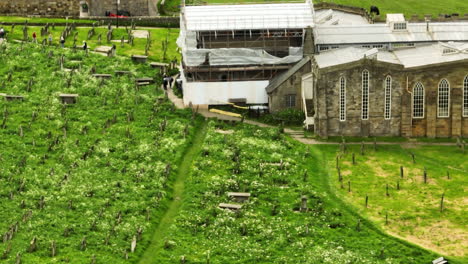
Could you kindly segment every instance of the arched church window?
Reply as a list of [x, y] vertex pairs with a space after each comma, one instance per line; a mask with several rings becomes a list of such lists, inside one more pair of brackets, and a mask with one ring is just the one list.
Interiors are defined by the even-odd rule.
[[413, 90], [413, 118], [424, 118], [424, 109], [425, 98], [424, 88], [423, 86], [419, 81], [415, 86]]
[[362, 116], [361, 116], [363, 120], [367, 120], [369, 117], [369, 72], [366, 70], [365, 69], [362, 73]]
[[468, 117], [468, 75], [464, 78], [463, 89], [463, 115], [464, 117]]
[[392, 80], [391, 76], [387, 76], [384, 83], [384, 93], [385, 91], [384, 98], [385, 102], [384, 103], [384, 118], [388, 120], [389, 119], [391, 119], [391, 108], [392, 84]]
[[449, 117], [450, 113], [450, 87], [448, 82], [446, 79], [442, 79], [439, 84], [438, 91], [438, 117]]
[[344, 77], [340, 77], [339, 82], [339, 115], [340, 121], [346, 121], [346, 80]]

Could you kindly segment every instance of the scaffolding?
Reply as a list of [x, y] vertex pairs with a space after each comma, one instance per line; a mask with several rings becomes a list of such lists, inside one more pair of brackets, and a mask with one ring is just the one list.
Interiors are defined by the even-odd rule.
[[266, 104], [268, 100], [265, 88], [273, 77], [286, 71], [303, 58], [303, 50], [305, 35], [305, 29], [314, 26], [313, 17], [313, 4], [309, 1], [298, 3], [258, 4], [240, 5], [183, 6], [181, 13], [181, 29], [177, 43], [182, 53], [181, 73], [184, 84], [184, 103], [201, 104], [224, 104], [233, 98], [244, 98], [247, 104]]
[[210, 82], [225, 81], [269, 80], [279, 73], [287, 69], [294, 63], [303, 58], [304, 29], [313, 26], [313, 7], [311, 2], [302, 3], [272, 4], [197, 6], [184, 6], [181, 15], [181, 32], [177, 43], [181, 49], [183, 57], [182, 66], [188, 81]]

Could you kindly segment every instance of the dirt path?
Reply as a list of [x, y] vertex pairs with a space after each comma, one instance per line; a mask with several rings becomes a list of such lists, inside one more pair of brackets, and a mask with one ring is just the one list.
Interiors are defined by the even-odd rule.
[[191, 166], [194, 160], [200, 151], [206, 134], [206, 121], [197, 131], [194, 137], [194, 139], [189, 148], [182, 159], [182, 161], [175, 177], [175, 181], [173, 185], [172, 196], [173, 200], [171, 200], [167, 210], [161, 219], [155, 231], [150, 244], [142, 256], [139, 262], [140, 264], [153, 263], [160, 249], [162, 248], [168, 231], [178, 213], [183, 202], [183, 198], [186, 178], [190, 173]]

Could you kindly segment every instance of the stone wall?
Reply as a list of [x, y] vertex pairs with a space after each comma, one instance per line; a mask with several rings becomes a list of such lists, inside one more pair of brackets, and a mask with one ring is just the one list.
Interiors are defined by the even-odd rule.
[[69, 16], [79, 16], [79, 1], [73, 0], [59, 0], [61, 1], [53, 0], [0, 0], [0, 14], [23, 15], [46, 15]]
[[[316, 128], [317, 133], [323, 136], [400, 136], [401, 112], [401, 98], [403, 91], [401, 73], [402, 67], [372, 60], [363, 60], [352, 65], [342, 65], [326, 70], [319, 71], [316, 87], [316, 101], [317, 105]], [[362, 120], [361, 116], [362, 106], [362, 73], [365, 69], [369, 71], [369, 116], [368, 120]], [[392, 76], [391, 119], [387, 120], [384, 117], [384, 82], [387, 76]], [[339, 81], [342, 76], [346, 81], [346, 121], [340, 121], [339, 116]]]
[[[400, 65], [385, 63], [370, 59], [364, 59], [358, 62], [341, 65], [324, 69], [314, 69], [314, 106], [316, 110], [315, 121], [315, 133], [323, 137], [332, 136], [391, 136], [443, 138], [445, 137], [468, 136], [468, 117], [462, 117], [463, 80], [468, 74], [465, 62], [452, 63], [443, 65], [429, 66], [417, 69], [405, 69]], [[310, 73], [310, 65], [303, 68], [282, 84], [273, 92], [269, 94], [270, 107], [274, 112], [285, 108], [285, 94], [296, 94], [296, 109], [302, 109], [301, 86], [301, 76]], [[447, 79], [450, 85], [450, 116], [446, 118], [437, 118], [437, 107], [438, 87], [439, 83], [443, 78]], [[412, 89], [417, 82], [421, 82], [425, 89], [425, 111], [424, 118], [412, 118]], [[369, 70], [369, 120], [362, 120], [362, 70]], [[346, 80], [346, 121], [339, 121], [339, 78], [343, 76]], [[391, 111], [391, 117], [388, 121], [384, 117], [385, 92], [384, 83], [387, 76], [391, 76], [392, 80]]]
[[[467, 66], [466, 62], [460, 62], [451, 64], [441, 65], [430, 67], [426, 67], [408, 72], [408, 86], [411, 92], [416, 82], [421, 82], [424, 87], [425, 93], [425, 113], [423, 119], [418, 119], [412, 118], [411, 107], [411, 96], [408, 92], [405, 100], [410, 102], [401, 106], [406, 114], [402, 116], [406, 121], [402, 129], [405, 131], [404, 136], [425, 136], [433, 138], [438, 137], [445, 137], [468, 136], [468, 117], [462, 117], [463, 80], [468, 74]], [[440, 81], [445, 78], [449, 82], [450, 88], [450, 114], [448, 118], [441, 118], [437, 117], [437, 109], [438, 87]]]
[[[316, 132], [322, 136], [393, 136], [442, 138], [447, 137], [468, 136], [468, 117], [462, 117], [462, 98], [463, 80], [468, 74], [465, 63], [453, 63], [448, 65], [427, 67], [419, 69], [406, 70], [399, 66], [365, 59], [351, 65], [341, 65], [325, 71], [319, 72], [317, 86], [317, 94], [318, 114], [316, 118]], [[437, 109], [438, 84], [445, 77], [450, 84], [450, 118], [437, 118]], [[425, 89], [425, 113], [424, 118], [417, 119], [412, 117], [412, 89], [417, 82], [421, 82]], [[369, 92], [369, 120], [362, 120], [361, 116], [362, 98], [362, 72], [366, 68], [370, 73]], [[384, 84], [386, 76], [392, 76], [391, 120], [384, 120]], [[346, 79], [346, 121], [339, 121], [339, 79], [343, 75]]]
[[[80, 16], [80, 2], [85, 1], [88, 3], [89, 9], [89, 15], [94, 16], [104, 16], [106, 11], [116, 13], [117, 6], [116, 5], [116, 0], [0, 0], [0, 14], [19, 15], [37, 15], [60, 16]], [[121, 4], [119, 6], [119, 10], [129, 11], [132, 16], [149, 16], [149, 5], [148, 0], [121, 0]]]
[[[119, 10], [127, 11], [130, 12], [131, 16], [149, 16], [149, 5], [148, 0], [120, 0]], [[116, 0], [87, 0], [89, 4], [89, 10], [91, 16], [104, 16], [107, 10], [115, 14], [117, 9]]]
[[311, 68], [310, 63], [306, 63], [304, 66], [295, 73], [287, 80], [281, 84], [273, 91], [269, 95], [269, 108], [271, 112], [275, 112], [287, 109], [286, 100], [286, 95], [295, 95], [295, 108], [303, 110], [303, 106], [301, 93], [302, 77], [305, 74], [310, 72]]

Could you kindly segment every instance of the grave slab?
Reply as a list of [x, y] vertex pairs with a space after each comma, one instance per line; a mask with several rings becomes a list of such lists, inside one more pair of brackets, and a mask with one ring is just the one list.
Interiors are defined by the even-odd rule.
[[224, 209], [235, 210], [233, 211], [240, 210], [242, 207], [242, 205], [232, 204], [224, 203], [220, 203], [219, 206], [219, 208]]
[[148, 38], [149, 35], [149, 31], [147, 30], [133, 30], [132, 32], [132, 36], [135, 38]]

